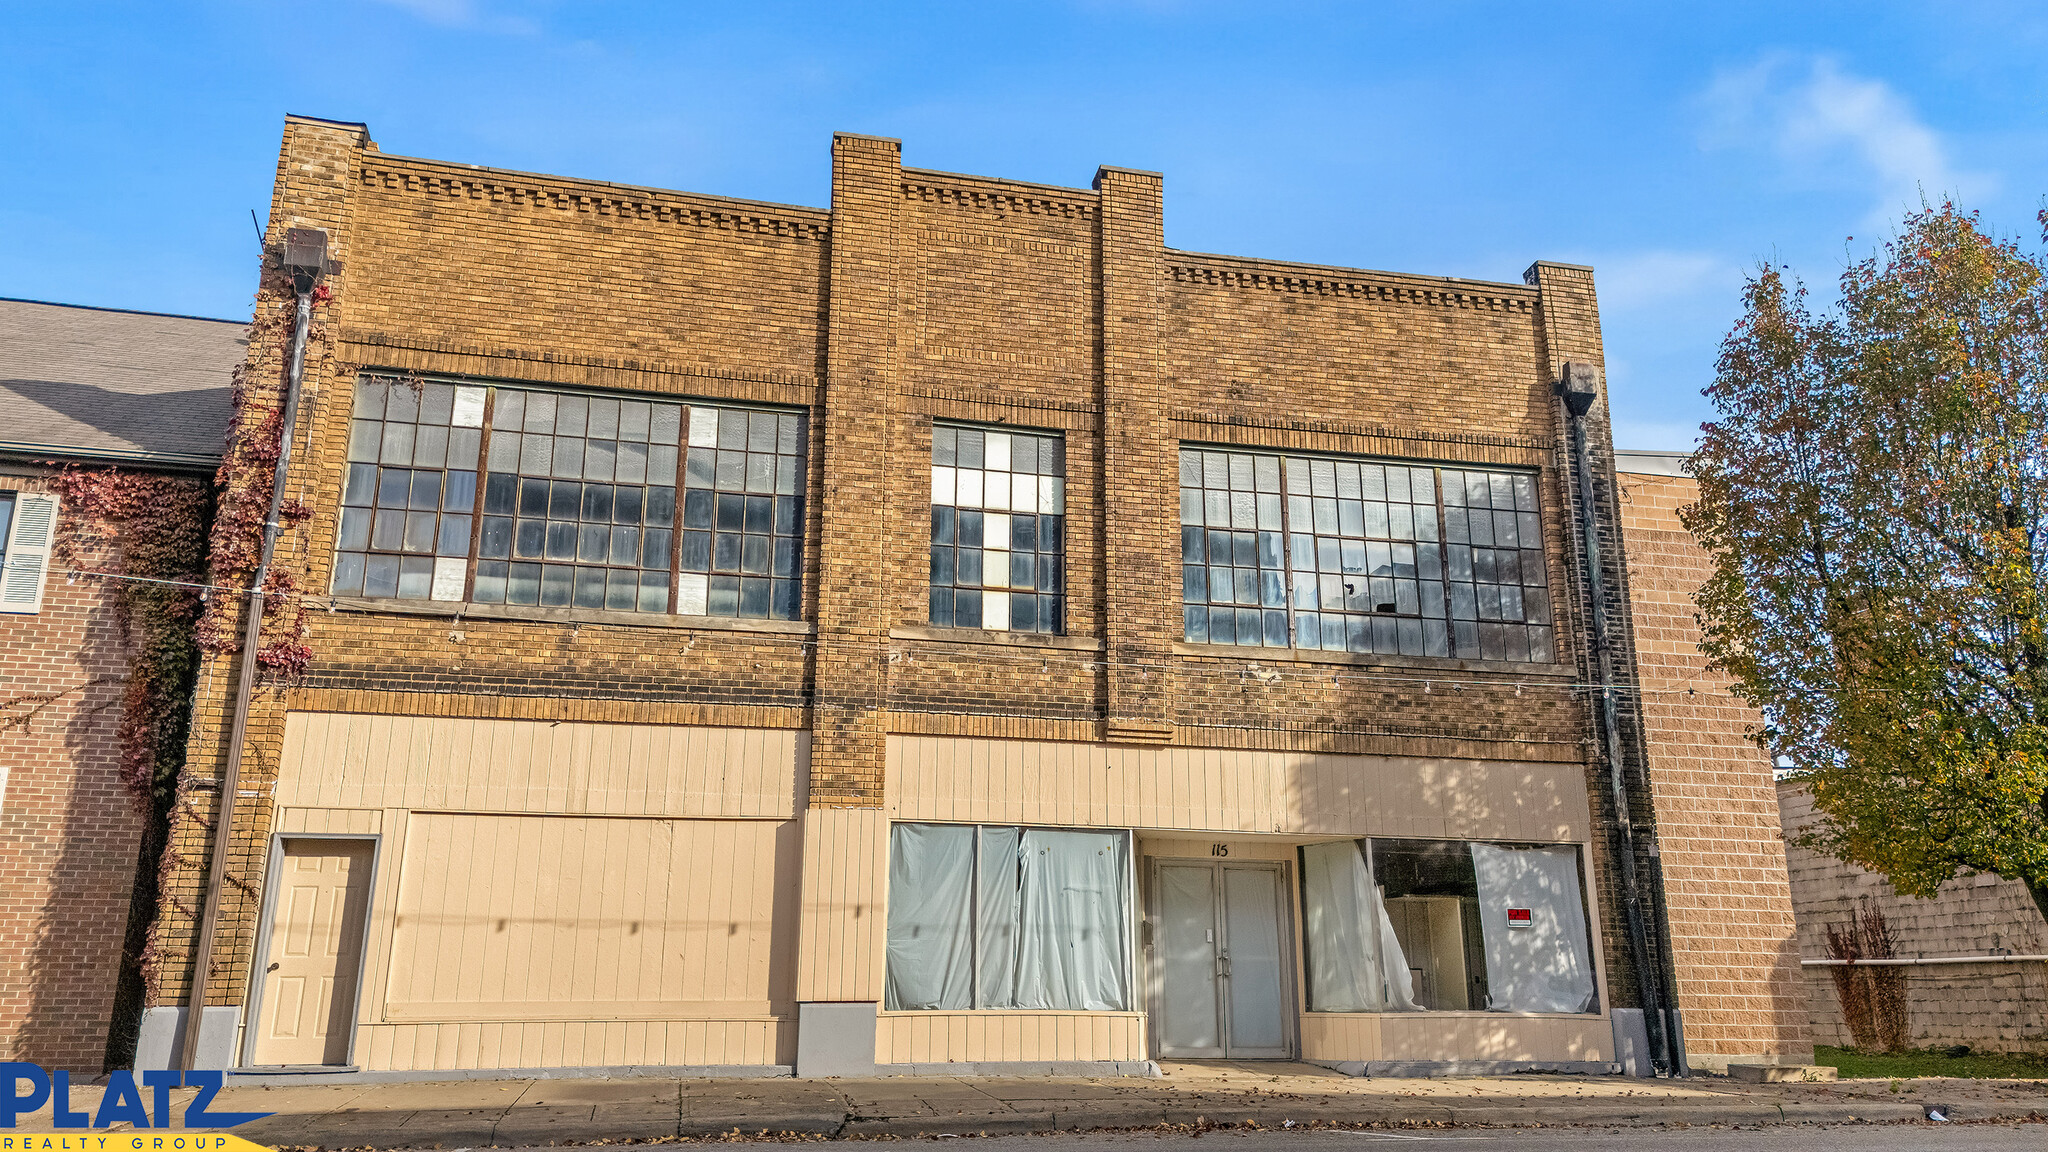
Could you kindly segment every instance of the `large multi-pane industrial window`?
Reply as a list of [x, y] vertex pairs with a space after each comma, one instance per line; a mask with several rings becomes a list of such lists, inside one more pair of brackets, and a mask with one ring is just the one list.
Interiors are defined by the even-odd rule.
[[1371, 653], [1548, 662], [1553, 659], [1552, 633], [1533, 474], [1445, 469], [1382, 461], [1192, 448], [1181, 451], [1184, 634], [1189, 641]]
[[1056, 634], [1063, 632], [1064, 444], [1058, 435], [939, 424], [933, 431], [932, 529], [930, 559], [930, 620], [934, 625]]
[[366, 378], [358, 383], [333, 589], [336, 594], [712, 616], [795, 619], [800, 608], [802, 419], [798, 414], [521, 389]]

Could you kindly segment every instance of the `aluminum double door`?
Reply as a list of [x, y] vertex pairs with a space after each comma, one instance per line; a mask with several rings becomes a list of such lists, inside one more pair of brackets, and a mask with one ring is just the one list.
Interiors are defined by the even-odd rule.
[[1292, 1057], [1290, 975], [1283, 929], [1284, 873], [1278, 864], [1214, 864], [1162, 862], [1156, 866], [1155, 952], [1160, 977], [1157, 1028], [1159, 1055], [1184, 1058], [1287, 1058]]

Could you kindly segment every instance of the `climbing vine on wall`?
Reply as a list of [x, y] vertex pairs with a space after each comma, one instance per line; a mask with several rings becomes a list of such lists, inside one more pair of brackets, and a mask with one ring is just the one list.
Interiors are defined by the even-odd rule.
[[71, 528], [59, 538], [57, 558], [66, 573], [106, 573], [105, 579], [130, 652], [118, 738], [120, 779], [142, 805], [169, 804], [183, 760], [197, 656], [192, 627], [202, 607], [198, 588], [188, 586], [204, 581], [211, 495], [202, 480], [122, 470], [66, 467], [52, 477]]
[[[220, 495], [212, 533], [214, 583], [231, 587], [247, 587], [259, 566], [264, 533], [282, 441], [286, 366], [296, 299], [290, 278], [280, 270], [268, 269], [263, 279], [250, 335], [251, 346], [277, 353], [237, 367], [232, 382], [233, 417], [216, 485]], [[274, 562], [265, 581], [264, 638], [255, 655], [260, 671], [270, 684], [290, 683], [302, 676], [312, 659], [299, 581], [291, 564]], [[233, 653], [241, 643], [240, 599], [222, 596], [210, 602], [196, 629], [199, 646], [208, 653]], [[331, 378], [333, 366], [325, 316], [332, 297], [325, 284], [315, 289], [304, 376], [308, 382]], [[279, 510], [280, 543], [310, 517], [308, 505], [288, 493]], [[298, 434], [302, 439], [312, 414], [308, 388], [302, 395]]]

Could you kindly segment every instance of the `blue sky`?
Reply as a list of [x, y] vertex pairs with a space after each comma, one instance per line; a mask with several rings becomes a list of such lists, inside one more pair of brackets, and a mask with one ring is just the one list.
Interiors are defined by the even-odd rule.
[[1081, 186], [1103, 162], [1167, 174], [1167, 242], [1177, 248], [1510, 281], [1537, 257], [1593, 264], [1599, 270], [1619, 444], [1684, 449], [1708, 409], [1700, 396], [1746, 271], [1763, 258], [1790, 265], [1822, 290], [1922, 195], [1955, 194], [2000, 230], [2035, 240], [2048, 162], [2048, 8], [2020, 3], [1603, 5], [1204, 3], [1197, 0], [1040, 0], [1031, 4], [566, 3], [549, 0], [331, 0], [327, 3], [19, 3], [0, 14], [0, 295], [217, 316], [246, 316], [254, 272], [250, 208], [264, 211], [285, 112], [367, 122], [385, 151], [822, 207], [832, 130], [901, 136], [908, 165]]

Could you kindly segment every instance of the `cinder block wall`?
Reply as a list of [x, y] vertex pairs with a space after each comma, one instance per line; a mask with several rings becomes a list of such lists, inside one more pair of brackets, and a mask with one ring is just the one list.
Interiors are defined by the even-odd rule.
[[[67, 566], [54, 558], [41, 613], [0, 616], [0, 759], [6, 765], [4, 791], [0, 791], [0, 1060], [28, 1061], [86, 1076], [99, 1075], [105, 1061], [146, 814], [119, 780], [121, 709], [131, 655], [112, 589], [105, 581], [66, 579]], [[0, 475], [0, 490], [48, 492], [50, 487], [35, 475]], [[62, 507], [59, 539], [76, 544], [82, 526], [79, 509]]]
[[[2048, 927], [2023, 885], [1991, 875], [1963, 876], [1945, 885], [1933, 901], [1903, 896], [1878, 874], [1793, 846], [1787, 853], [1800, 949], [1806, 958], [1827, 958], [1826, 928], [1845, 925], [1863, 908], [1875, 908], [1890, 924], [1901, 957], [1957, 957], [2048, 954]], [[2048, 1052], [2048, 964], [2038, 960], [1989, 962], [1904, 968], [1910, 1034], [1915, 1045], [1969, 1044], [1983, 1050]], [[1804, 970], [1815, 1042], [1835, 1046], [1852, 1045], [1829, 968]], [[1816, 820], [1810, 795], [1793, 778], [1776, 786], [1785, 832], [1793, 834]]]
[[1805, 987], [1769, 760], [1746, 735], [1760, 717], [1728, 692], [1728, 681], [1706, 668], [1692, 597], [1708, 571], [1709, 559], [1678, 520], [1677, 510], [1697, 497], [1697, 486], [1689, 477], [1622, 473], [1619, 478], [1643, 700], [1678, 983], [1689, 1054], [1697, 1065], [1716, 1068], [1735, 1058], [1798, 1063], [1810, 1059]]

